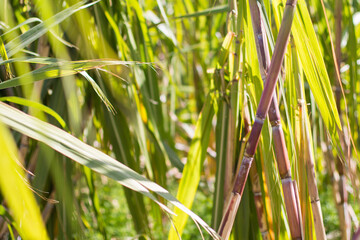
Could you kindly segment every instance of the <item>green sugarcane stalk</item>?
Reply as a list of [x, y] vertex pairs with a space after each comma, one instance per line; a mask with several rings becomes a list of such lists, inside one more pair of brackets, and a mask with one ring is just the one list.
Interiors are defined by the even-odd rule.
[[[223, 239], [227, 239], [229, 237], [241, 198], [250, 169], [258, 142], [260, 137], [262, 126], [270, 106], [271, 99], [275, 90], [277, 80], [285, 54], [287, 45], [289, 38], [292, 23], [295, 12], [296, 0], [288, 0], [284, 12], [282, 23], [280, 28], [268, 74], [266, 80], [264, 88], [258, 107], [254, 124], [249, 137], [244, 156], [242, 160], [240, 168], [235, 177], [235, 181], [230, 200], [228, 204], [218, 231], [220, 235]], [[293, 183], [291, 182], [284, 182], [284, 185], [288, 190], [287, 194], [296, 195]], [[301, 240], [301, 235], [297, 238]], [[295, 205], [293, 209], [297, 209]]]
[[304, 131], [302, 133], [301, 144], [304, 144], [304, 151], [303, 155], [304, 159], [300, 159], [300, 161], [304, 161], [306, 165], [306, 171], [308, 183], [308, 188], [311, 204], [312, 209], [315, 232], [317, 240], [326, 240], [326, 235], [323, 220], [320, 201], [315, 173], [314, 164], [314, 157], [310, 150], [312, 149], [310, 135], [309, 121], [307, 117], [307, 108], [304, 93], [304, 88], [303, 83], [300, 76], [299, 77], [300, 72], [296, 52], [296, 48], [292, 40], [291, 42], [292, 53], [295, 76], [296, 92], [298, 100], [298, 107], [301, 119], [302, 119]]
[[[294, 186], [296, 182], [292, 180], [290, 163], [284, 135], [281, 123], [280, 113], [277, 101], [276, 93], [274, 93], [268, 114], [272, 126], [274, 149], [275, 150], [277, 163], [283, 187], [283, 193], [285, 201], [287, 214], [291, 235], [294, 237], [301, 237], [302, 221], [301, 223], [299, 201], [294, 194], [286, 194], [295, 190]], [[261, 15], [256, 0], [249, 0], [249, 3], [255, 38], [261, 74], [263, 81], [265, 81], [270, 62], [270, 58], [265, 31], [263, 27]]]
[[[239, 78], [238, 74], [239, 70], [239, 64], [240, 60], [238, 55], [236, 54], [240, 49], [240, 41], [239, 43], [240, 32], [238, 28], [238, 17], [237, 0], [229, 0], [229, 13], [228, 17], [229, 25], [230, 30], [235, 32], [233, 43], [231, 47], [234, 52], [235, 49], [235, 54], [231, 52], [233, 59], [232, 64], [230, 60], [230, 64], [230, 79], [233, 80], [229, 82], [230, 95], [228, 99], [229, 114], [228, 117], [228, 125], [226, 152], [226, 157], [224, 183], [224, 193], [227, 194], [231, 191], [231, 184], [233, 180], [234, 162], [235, 140], [235, 125], [236, 117], [238, 114], [238, 108], [236, 100], [238, 99], [238, 90]], [[225, 195], [226, 200], [227, 195]]]

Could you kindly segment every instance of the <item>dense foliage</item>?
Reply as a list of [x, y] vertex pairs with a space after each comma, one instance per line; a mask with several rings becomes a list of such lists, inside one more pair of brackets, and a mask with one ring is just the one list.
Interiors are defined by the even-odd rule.
[[[326, 239], [359, 239], [360, 193], [359, 125], [360, 59], [360, 6], [357, 0], [292, 1], [278, 0], [231, 0], [227, 1], [179, 0], [60, 0], [0, 0], [0, 239], [9, 239], [97, 239], [198, 239], [211, 237], [216, 239], [229, 233], [231, 239], [295, 239], [294, 228], [300, 227], [300, 239]], [[264, 96], [271, 98], [269, 118], [262, 120], [268, 111], [260, 100]], [[259, 122], [263, 123], [258, 145], [253, 143]], [[263, 82], [278, 81], [274, 95]], [[238, 177], [246, 181], [244, 188], [237, 192]], [[251, 160], [246, 175], [242, 171], [245, 161]], [[226, 205], [232, 201], [240, 203], [239, 209]], [[236, 217], [233, 225], [226, 217], [228, 213]], [[289, 39], [280, 27], [291, 30]], [[252, 146], [257, 152], [250, 154]]]

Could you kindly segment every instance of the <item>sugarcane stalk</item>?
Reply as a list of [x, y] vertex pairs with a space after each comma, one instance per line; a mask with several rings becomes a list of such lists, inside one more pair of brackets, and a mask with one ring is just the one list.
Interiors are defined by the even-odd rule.
[[236, 140], [236, 131], [233, 130], [237, 128], [236, 124], [239, 109], [238, 104], [239, 92], [238, 88], [239, 84], [239, 71], [240, 59], [238, 54], [241, 48], [241, 44], [240, 40], [242, 37], [240, 25], [242, 25], [238, 21], [238, 17], [237, 0], [229, 0], [229, 19], [231, 23], [230, 29], [236, 33], [234, 37], [232, 46], [231, 47], [233, 52], [231, 56], [233, 58], [233, 62], [230, 66], [229, 76], [231, 80], [229, 84], [230, 94], [228, 103], [229, 103], [228, 131], [227, 136], [226, 158], [225, 180], [224, 187], [225, 193], [229, 193], [232, 188], [228, 188], [231, 184], [233, 179], [234, 163]]
[[[220, 235], [223, 239], [227, 239], [229, 237], [241, 198], [250, 169], [258, 142], [260, 137], [262, 126], [270, 106], [270, 102], [276, 87], [277, 80], [285, 54], [293, 19], [295, 12], [296, 0], [288, 0], [284, 11], [282, 23], [280, 28], [268, 74], [266, 78], [264, 89], [258, 107], [254, 124], [249, 137], [246, 148], [239, 171], [236, 173], [235, 180], [230, 199], [228, 204], [218, 231]], [[288, 194], [295, 195], [293, 182], [287, 181], [283, 183]], [[301, 230], [299, 236], [295, 235], [293, 237], [301, 239]]]
[[[237, 26], [237, 0], [229, 0], [229, 9], [226, 22], [227, 24], [228, 32], [227, 36], [228, 40], [224, 39], [223, 48], [228, 50], [220, 56], [219, 66], [214, 75], [214, 79], [221, 96], [219, 103], [218, 119], [216, 129], [216, 135], [218, 135], [216, 142], [217, 156], [216, 154], [217, 164], [213, 212], [212, 225], [213, 228], [218, 228], [224, 208], [224, 204], [228, 198], [228, 195], [231, 191], [231, 185], [233, 178], [233, 173], [235, 142], [235, 132], [232, 130], [237, 128], [235, 123], [238, 110], [238, 104], [234, 99], [238, 100], [238, 91], [239, 79], [238, 75], [239, 61], [239, 57], [235, 54], [233, 49], [235, 44], [235, 52], [240, 51], [240, 35]], [[227, 59], [231, 59], [233, 56], [233, 62], [229, 61], [229, 76], [231, 80], [229, 84], [230, 92], [230, 96], [227, 95], [227, 88], [224, 76], [224, 66]]]
[[[274, 147], [275, 150], [277, 163], [281, 179], [282, 179], [283, 191], [285, 201], [288, 220], [291, 233], [292, 236], [302, 236], [301, 231], [302, 227], [300, 215], [299, 202], [298, 198], [291, 194], [286, 194], [294, 190], [294, 184], [296, 184], [292, 179], [291, 174], [290, 163], [284, 135], [281, 123], [280, 113], [277, 101], [276, 93], [274, 93], [268, 114], [272, 127]], [[256, 0], [249, 0], [249, 3], [255, 38], [261, 74], [263, 81], [265, 81], [270, 62], [270, 58], [268, 46], [264, 28], [263, 27], [262, 20]]]
[[354, 234], [352, 240], [360, 240], [360, 228], [358, 228]]
[[[256, 211], [257, 218], [260, 232], [263, 240], [270, 240], [271, 238], [269, 231], [267, 222], [266, 217], [262, 195], [261, 187], [259, 177], [258, 171], [256, 165], [257, 164], [253, 164], [250, 169], [250, 176], [252, 192], [253, 192]], [[251, 131], [251, 124], [250, 119], [249, 112], [247, 107], [245, 107], [244, 112], [244, 133], [245, 137], [243, 138], [246, 138], [247, 134]], [[243, 154], [244, 149], [241, 149], [241, 154]], [[244, 139], [244, 142], [247, 142], [247, 140], [248, 139]]]
[[[263, 201], [260, 182], [257, 168], [255, 163], [251, 165], [249, 176], [250, 174], [251, 186], [254, 197], [256, 212], [259, 228], [263, 240], [268, 240], [272, 239], [269, 230]], [[245, 146], [248, 140], [249, 134], [251, 130], [251, 125], [249, 113], [247, 105], [247, 101], [245, 99], [244, 110], [244, 115], [243, 119], [244, 123], [244, 136], [242, 139], [242, 143], [239, 156], [243, 156], [245, 151]], [[242, 162], [238, 162], [236, 173], [240, 168]]]
[[[339, 214], [342, 236], [342, 240], [350, 240], [351, 233], [351, 229], [350, 218], [348, 211], [347, 202], [348, 194], [346, 188], [346, 176], [344, 175], [345, 167], [343, 162], [338, 155], [336, 161], [336, 168], [340, 176], [339, 183], [338, 181], [339, 186], [340, 202], [337, 203], [339, 208]], [[341, 36], [342, 28], [341, 30], [342, 18], [342, 0], [335, 0], [335, 53], [337, 69], [340, 69], [341, 59]], [[341, 97], [340, 85], [339, 81], [336, 81], [336, 91], [335, 93], [337, 109], [340, 117], [340, 121], [342, 122], [341, 113], [341, 107], [340, 103]], [[340, 135], [340, 141], [342, 149], [347, 149], [346, 143], [343, 134]], [[348, 158], [348, 153], [345, 151], [345, 157]], [[340, 77], [337, 72], [336, 77]]]
[[228, 120], [226, 154], [225, 172], [224, 181], [224, 195], [225, 197], [224, 202], [227, 202], [228, 195], [231, 191], [232, 184], [234, 175], [234, 170], [236, 143], [236, 131], [233, 130], [237, 128], [237, 118], [239, 110], [239, 106], [238, 102], [239, 96], [239, 73], [240, 59], [238, 54], [241, 48], [241, 40], [242, 36], [241, 31], [241, 23], [239, 23], [238, 18], [237, 0], [229, 0], [229, 10], [228, 19], [230, 31], [234, 31], [235, 35], [233, 39], [233, 44], [231, 45], [232, 51], [228, 58], [233, 58], [233, 62], [229, 59], [230, 64], [229, 69], [229, 76], [232, 81], [230, 81], [228, 89], [230, 90], [230, 95], [227, 99], [228, 107]]
[[298, 107], [301, 120], [303, 127], [302, 136], [300, 141], [302, 141], [301, 144], [304, 144], [303, 153], [302, 152], [303, 159], [300, 159], [300, 161], [304, 161], [306, 165], [306, 170], [308, 185], [308, 190], [311, 203], [315, 232], [317, 240], [325, 240], [326, 238], [325, 227], [324, 227], [320, 201], [317, 185], [314, 166], [314, 157], [312, 153], [312, 148], [310, 135], [309, 121], [307, 117], [307, 110], [305, 98], [304, 93], [304, 88], [303, 83], [300, 76], [300, 72], [298, 64], [296, 52], [296, 48], [293, 41], [291, 41], [293, 64], [295, 75], [296, 92], [298, 100]]

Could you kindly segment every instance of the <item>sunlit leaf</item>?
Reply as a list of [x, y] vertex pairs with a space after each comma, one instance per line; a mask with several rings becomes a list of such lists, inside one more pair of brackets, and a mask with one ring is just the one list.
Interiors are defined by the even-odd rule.
[[20, 166], [20, 161], [14, 141], [8, 129], [1, 123], [0, 126], [0, 143], [2, 151], [0, 158], [0, 168], [2, 172], [0, 175], [0, 186], [1, 192], [5, 199], [11, 211], [11, 213], [18, 227], [17, 229], [22, 237], [25, 239], [48, 239], [47, 233], [43, 222], [41, 218], [40, 210], [38, 205], [26, 179], [24, 170]]
[[169, 213], [173, 213], [169, 208], [157, 200], [154, 194], [159, 195], [187, 214], [192, 218], [214, 237], [218, 235], [200, 218], [182, 204], [165, 189], [145, 178], [126, 166], [100, 151], [84, 143], [78, 139], [58, 128], [52, 125], [37, 119], [7, 105], [0, 102], [0, 121], [17, 131], [44, 143], [54, 149], [82, 165], [86, 166], [96, 172], [118, 181], [122, 185], [140, 193], [150, 198], [158, 204], [163, 209]]

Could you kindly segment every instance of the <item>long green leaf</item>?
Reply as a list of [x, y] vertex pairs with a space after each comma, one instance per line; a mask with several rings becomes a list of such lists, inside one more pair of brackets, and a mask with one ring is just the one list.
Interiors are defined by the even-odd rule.
[[[337, 149], [341, 151], [340, 143], [337, 131], [342, 129], [338, 112], [336, 106], [335, 100], [326, 66], [325, 65], [324, 58], [320, 48], [312, 22], [305, 2], [303, 1], [299, 1], [297, 11], [294, 20], [294, 25], [292, 29], [295, 44], [297, 48], [301, 63], [303, 67], [306, 78], [312, 91], [319, 110], [326, 126]], [[282, 3], [280, 0], [276, 0], [273, 6], [277, 6]], [[274, 7], [275, 10], [279, 11], [279, 8]]]
[[13, 62], [25, 62], [41, 64], [45, 64], [45, 66], [28, 73], [22, 75], [0, 83], [0, 89], [3, 89], [33, 83], [33, 82], [42, 80], [62, 77], [69, 76], [79, 73], [90, 83], [97, 94], [111, 112], [115, 113], [114, 108], [101, 89], [92, 78], [86, 71], [91, 69], [100, 68], [104, 66], [132, 64], [136, 62], [130, 62], [114, 60], [96, 60], [74, 61], [59, 60], [52, 58], [20, 58], [16, 59], [12, 59], [0, 62], [0, 64], [5, 64]]
[[[11, 73], [10, 64], [8, 63], [4, 65], [6, 66], [0, 66], [0, 77], [4, 80], [6, 80], [10, 78], [12, 74]], [[0, 35], [0, 59], [7, 60], [8, 60], [7, 52], [6, 51], [5, 46], [1, 37]]]
[[[25, 179], [25, 173], [18, 163], [20, 162], [17, 156], [17, 150], [12, 136], [2, 123], [0, 123], [0, 144], [1, 148], [0, 165], [2, 172], [0, 175], [0, 189], [11, 211], [11, 213], [16, 223], [19, 233], [23, 239], [48, 239], [47, 233], [43, 221], [42, 222], [40, 211], [35, 199]], [[6, 104], [1, 103], [2, 105]]]
[[[209, 142], [209, 137], [211, 129], [211, 123], [215, 112], [214, 112], [212, 96], [210, 94], [207, 98], [202, 111], [196, 125], [195, 134], [192, 140], [186, 164], [183, 171], [183, 175], [180, 182], [177, 197], [186, 207], [191, 208], [193, 203], [200, 179], [201, 171], [203, 163], [205, 159]], [[188, 216], [181, 211], [181, 209], [176, 208], [175, 211], [174, 223], [177, 228], [177, 233], [174, 228], [171, 229], [169, 235], [169, 239], [178, 239], [178, 234], [181, 235], [185, 226]]]
[[46, 144], [55, 150], [77, 162], [80, 164], [88, 167], [94, 171], [104, 175], [117, 181], [121, 184], [148, 197], [157, 203], [163, 209], [169, 213], [173, 213], [169, 208], [157, 200], [157, 199], [151, 192], [162, 197], [186, 213], [205, 229], [214, 239], [219, 239], [217, 233], [207, 225], [204, 221], [182, 204], [165, 189], [145, 178], [126, 166], [100, 151], [84, 143], [78, 139], [58, 128], [52, 125], [37, 119], [3, 103], [0, 103], [0, 121], [19, 132]]
[[25, 106], [32, 107], [40, 110], [50, 115], [55, 118], [62, 128], [67, 129], [66, 123], [65, 122], [60, 115], [50, 108], [40, 103], [36, 102], [26, 99], [14, 96], [11, 96], [7, 97], [2, 97], [1, 96], [0, 101], [5, 101], [14, 103], [19, 104]]
[[[25, 25], [27, 25], [33, 23], [40, 23], [44, 22], [40, 19], [35, 17], [31, 18], [29, 18], [25, 20], [25, 21], [10, 29], [7, 29], [7, 31], [1, 35], [1, 37], [14, 31], [20, 28]], [[64, 44], [69, 47], [75, 47], [75, 48], [77, 47], [72, 44], [63, 39], [54, 32], [56, 31], [50, 30], [48, 31], [58, 40]]]
[[46, 33], [51, 28], [59, 24], [73, 14], [80, 10], [91, 6], [99, 2], [99, 0], [85, 5], [84, 4], [88, 1], [86, 0], [77, 3], [70, 7], [60, 12], [52, 17], [41, 23], [32, 28], [21, 35], [12, 40], [5, 45], [7, 52], [9, 58], [24, 48], [28, 45], [36, 40]]
[[207, 9], [192, 13], [186, 14], [187, 15], [176, 16], [175, 19], [191, 18], [193, 17], [206, 16], [215, 14], [220, 13], [228, 12], [229, 10], [229, 5], [227, 4], [225, 5], [221, 5], [213, 7]]

